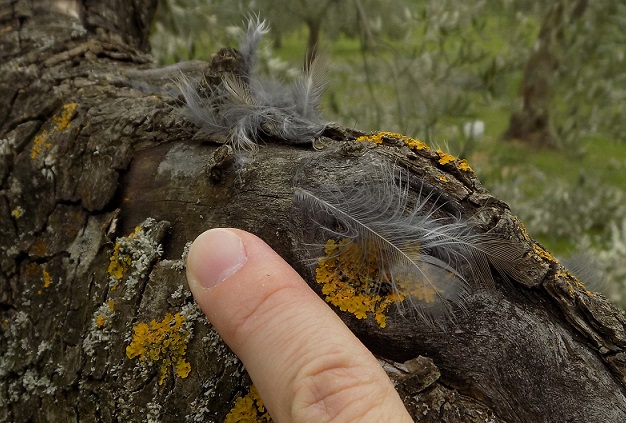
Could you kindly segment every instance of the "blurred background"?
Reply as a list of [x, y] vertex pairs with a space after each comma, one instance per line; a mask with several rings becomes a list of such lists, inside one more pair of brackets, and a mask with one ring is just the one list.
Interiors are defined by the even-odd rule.
[[261, 46], [259, 72], [288, 80], [300, 72], [305, 63], [320, 51], [328, 63], [328, 85], [322, 106], [325, 119], [356, 129], [394, 131], [417, 138], [462, 158], [467, 158], [486, 188], [509, 204], [526, 225], [528, 231], [593, 290], [599, 290], [626, 309], [626, 4], [625, 0], [474, 0], [207, 0], [161, 0], [151, 35], [153, 56], [163, 65], [191, 59], [207, 60], [222, 46], [237, 46], [248, 15], [258, 14], [272, 26]]

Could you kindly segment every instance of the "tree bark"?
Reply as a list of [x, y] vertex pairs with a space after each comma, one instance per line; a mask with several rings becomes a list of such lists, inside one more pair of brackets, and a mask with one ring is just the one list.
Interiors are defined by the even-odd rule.
[[555, 81], [560, 67], [559, 52], [564, 42], [564, 27], [573, 23], [583, 15], [588, 5], [587, 0], [579, 0], [572, 2], [558, 0], [551, 5], [543, 21], [535, 47], [525, 67], [520, 89], [522, 108], [513, 112], [511, 116], [509, 126], [503, 137], [507, 139], [517, 139], [536, 146], [553, 147], [558, 147], [558, 139], [551, 122], [550, 111]]
[[231, 49], [222, 50], [208, 63], [194, 61], [157, 69], [145, 53], [150, 16], [155, 2], [126, 1], [76, 2], [69, 12], [38, 11], [30, 1], [17, 1], [2, 10], [0, 48], [0, 351], [0, 422], [122, 421], [221, 421], [251, 384], [243, 368], [195, 306], [185, 283], [184, 247], [205, 229], [218, 226], [239, 227], [259, 235], [295, 267], [318, 293], [313, 269], [305, 263], [302, 222], [293, 207], [293, 176], [321, 184], [369, 171], [372, 162], [393, 160], [436, 189], [464, 216], [479, 215], [485, 227], [521, 244], [526, 252], [522, 261], [524, 275], [509, 281], [498, 279], [497, 287], [469, 297], [465, 317], [436, 330], [392, 312], [384, 329], [370, 318], [362, 320], [336, 310], [346, 323], [380, 359], [417, 422], [626, 422], [626, 317], [601, 295], [589, 293], [529, 235], [505, 204], [490, 195], [466, 166], [431, 149], [413, 150], [394, 136], [383, 137], [381, 144], [354, 142], [358, 132], [329, 126], [316, 149], [291, 146], [269, 137], [252, 159], [243, 161], [220, 138], [207, 136], [177, 114], [178, 99], [171, 80], [181, 69], [198, 76], [206, 72], [208, 81], [224, 70], [238, 69], [238, 55]]

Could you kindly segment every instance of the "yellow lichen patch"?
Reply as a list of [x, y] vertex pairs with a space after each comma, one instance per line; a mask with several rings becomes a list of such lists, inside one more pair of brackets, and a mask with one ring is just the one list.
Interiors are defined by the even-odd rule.
[[373, 286], [379, 278], [379, 270], [375, 257], [369, 257], [368, 263], [363, 263], [363, 258], [360, 253], [358, 245], [349, 239], [342, 239], [338, 243], [333, 239], [326, 241], [325, 252], [326, 256], [319, 259], [316, 271], [316, 281], [322, 285], [322, 291], [326, 301], [343, 311], [351, 313], [359, 319], [365, 319], [369, 313], [373, 314], [380, 327], [386, 327], [386, 312], [393, 303], [402, 301], [407, 293], [395, 292], [381, 295], [376, 293], [377, 289]]
[[105, 316], [100, 314], [96, 316], [96, 324], [97, 328], [102, 328], [106, 323], [106, 318], [104, 317]]
[[546, 250], [540, 246], [536, 244], [533, 244], [533, 249], [536, 255], [544, 259], [553, 263], [557, 262], [552, 255]]
[[114, 301], [112, 300], [107, 301], [106, 303], [108, 307], [111, 311], [114, 311]]
[[40, 134], [36, 135], [33, 140], [33, 146], [31, 150], [31, 158], [34, 159], [46, 148], [50, 148], [52, 144], [49, 139], [53, 132], [61, 132], [71, 127], [70, 123], [69, 123], [76, 113], [77, 105], [76, 103], [70, 103], [63, 106], [63, 110], [60, 115], [54, 115], [52, 119], [54, 123], [52, 133], [47, 130], [43, 130]]
[[42, 269], [43, 286], [44, 288], [48, 288], [51, 284], [51, 277], [49, 273], [49, 272], [44, 269]]
[[[42, 283], [43, 288], [46, 289], [50, 287], [51, 283], [51, 277], [48, 271], [42, 268], [41, 269], [41, 275], [40, 279]], [[34, 264], [29, 265], [27, 269], [27, 273], [32, 274], [32, 272], [39, 268], [38, 264], [32, 263]], [[38, 295], [42, 295], [43, 293], [43, 289], [40, 289], [36, 291]]]
[[66, 129], [70, 128], [70, 121], [73, 117], [75, 113], [77, 107], [76, 103], [64, 104], [62, 114], [53, 116], [53, 120], [55, 124], [55, 131], [62, 131]]
[[519, 222], [519, 227], [524, 240], [531, 241], [531, 238], [527, 231], [526, 227], [523, 222]]
[[20, 206], [18, 206], [11, 211], [11, 216], [16, 219], [18, 219], [23, 216], [24, 212], [24, 209]]
[[424, 150], [429, 148], [424, 142], [398, 133], [381, 131], [368, 135], [358, 137], [355, 141], [365, 141], [372, 142], [378, 144], [383, 144], [383, 138], [390, 138], [403, 141], [410, 149], [417, 150]]
[[412, 139], [414, 138], [405, 137], [403, 140], [407, 146], [411, 149], [416, 151], [423, 150], [429, 150], [429, 148], [427, 144], [420, 140]]
[[49, 134], [47, 130], [43, 130], [40, 134], [36, 135], [33, 140], [33, 146], [31, 150], [31, 158], [34, 159], [41, 153], [44, 148], [49, 148], [53, 145], [48, 140]]
[[[405, 296], [409, 295], [413, 297], [419, 301], [429, 304], [434, 303], [437, 299], [437, 294], [436, 290], [429, 286], [421, 284], [417, 285], [410, 282], [411, 276], [407, 276], [406, 278], [407, 282], [403, 282], [401, 279], [398, 281], [401, 291], [406, 293]], [[451, 278], [453, 275], [451, 272], [450, 274]], [[400, 301], [404, 298], [400, 298], [399, 301]]]
[[357, 142], [372, 142], [377, 144], [381, 144], [382, 142], [382, 136], [379, 136], [380, 133], [376, 133], [374, 134], [361, 136], [357, 138], [356, 139]]
[[575, 291], [574, 287], [576, 286], [584, 291], [586, 295], [591, 296], [595, 294], [588, 290], [584, 283], [581, 281], [569, 271], [563, 268], [561, 268], [556, 272], [555, 277], [558, 279], [564, 280], [567, 284], [570, 295], [574, 295]]
[[247, 395], [237, 398], [235, 404], [226, 417], [223, 423], [270, 423], [272, 420], [269, 414], [266, 410], [262, 401], [254, 385], [252, 385]]
[[459, 161], [459, 169], [463, 171], [474, 173], [473, 169], [472, 169], [467, 161], [468, 160], [463, 159]]
[[443, 165], [454, 162], [458, 159], [457, 158], [450, 154], [442, 151], [443, 150], [437, 149], [436, 152], [439, 156], [439, 164]]
[[436, 152], [439, 156], [438, 163], [441, 165], [445, 165], [451, 163], [457, 163], [458, 169], [462, 171], [474, 173], [473, 169], [470, 166], [466, 159], [459, 159], [456, 157], [437, 148]]
[[187, 347], [190, 337], [190, 332], [185, 326], [186, 317], [178, 313], [174, 315], [169, 313], [159, 322], [152, 320], [150, 324], [140, 323], [133, 328], [133, 339], [126, 349], [126, 354], [129, 359], [138, 358], [142, 361], [150, 361], [160, 365], [160, 372], [159, 385], [162, 385], [166, 377], [168, 368], [174, 366], [175, 375], [181, 378], [186, 378], [191, 370], [191, 366], [185, 359]]
[[442, 182], [449, 182], [448, 178], [446, 176], [442, 175], [437, 178]]
[[[122, 278], [132, 263], [132, 259], [131, 255], [122, 253], [120, 250], [122, 245], [118, 242], [117, 242], [114, 247], [113, 253], [110, 258], [110, 262], [108, 268], [108, 274], [118, 280], [122, 279]], [[131, 239], [135, 237], [142, 231], [142, 227], [136, 227], [135, 230], [125, 239]]]

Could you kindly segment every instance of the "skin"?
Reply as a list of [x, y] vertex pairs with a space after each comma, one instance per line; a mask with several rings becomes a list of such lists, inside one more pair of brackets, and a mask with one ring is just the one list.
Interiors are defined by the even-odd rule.
[[187, 275], [190, 287], [195, 299], [219, 334], [243, 362], [274, 421], [279, 422], [412, 422], [391, 382], [374, 357], [333, 312], [289, 265], [258, 237], [238, 229], [212, 229], [200, 235], [192, 245], [187, 262]]

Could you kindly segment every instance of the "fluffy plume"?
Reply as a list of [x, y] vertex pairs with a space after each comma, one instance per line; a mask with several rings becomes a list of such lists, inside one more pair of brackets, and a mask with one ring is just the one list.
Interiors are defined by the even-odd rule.
[[255, 151], [263, 135], [275, 137], [294, 144], [312, 143], [323, 131], [325, 127], [319, 115], [318, 106], [324, 86], [322, 69], [319, 62], [311, 64], [297, 80], [291, 84], [286, 84], [279, 80], [257, 76], [255, 70], [258, 47], [262, 35], [268, 32], [268, 26], [256, 16], [248, 20], [247, 29], [239, 48], [243, 58], [244, 70], [242, 75], [229, 75], [223, 77], [221, 83], [216, 86], [207, 86], [206, 82], [195, 82], [181, 74], [177, 82], [178, 87], [184, 98], [185, 104], [182, 111], [185, 116], [208, 134], [226, 136], [235, 150]]
[[319, 188], [295, 188], [295, 202], [322, 232], [322, 238], [339, 240], [348, 239], [351, 243], [338, 243], [337, 255], [345, 254], [340, 250], [356, 244], [359, 258], [350, 261], [350, 266], [360, 263], [363, 268], [338, 269], [342, 275], [371, 273], [372, 262], [377, 267], [376, 276], [367, 289], [375, 293], [391, 291], [396, 299], [401, 300], [400, 306], [409, 305], [408, 310], [428, 323], [436, 323], [439, 316], [453, 316], [455, 310], [462, 310], [467, 297], [473, 292], [493, 285], [492, 266], [500, 272], [514, 276], [517, 272], [514, 261], [522, 255], [521, 248], [508, 241], [487, 233], [479, 233], [468, 221], [444, 212], [441, 200], [425, 190], [422, 184], [414, 199], [410, 189], [409, 173], [394, 166], [383, 166], [357, 181], [347, 181], [345, 185]]
[[243, 58], [245, 71], [247, 76], [251, 76], [255, 70], [258, 57], [258, 46], [263, 36], [269, 32], [269, 27], [264, 20], [262, 21], [258, 15], [249, 17], [247, 25], [247, 29], [240, 41], [239, 49]]

